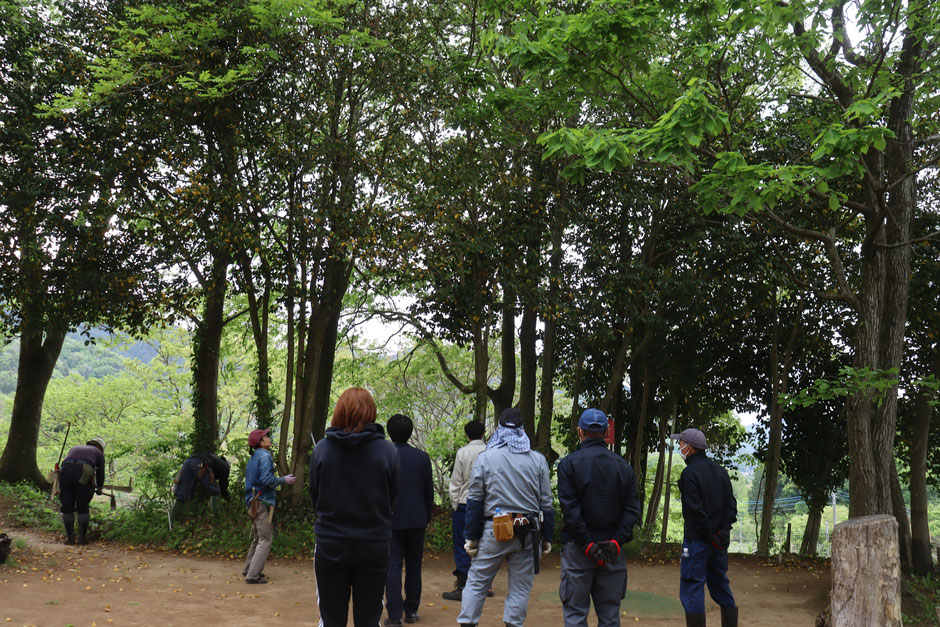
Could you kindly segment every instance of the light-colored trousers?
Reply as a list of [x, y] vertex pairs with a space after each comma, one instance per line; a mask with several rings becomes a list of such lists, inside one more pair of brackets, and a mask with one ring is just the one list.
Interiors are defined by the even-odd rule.
[[461, 608], [457, 621], [461, 624], [475, 624], [479, 623], [483, 605], [496, 574], [505, 560], [508, 568], [508, 592], [504, 603], [503, 622], [514, 627], [521, 627], [525, 621], [529, 599], [534, 577], [534, 560], [532, 542], [538, 540], [531, 535], [527, 538], [525, 549], [518, 538], [505, 542], [497, 541], [493, 533], [491, 521], [486, 521], [483, 534], [479, 542], [479, 553], [472, 560], [466, 584], [463, 590]]
[[269, 510], [274, 509], [260, 502], [256, 514], [252, 519], [252, 541], [248, 553], [243, 573], [247, 579], [257, 579], [263, 570], [267, 558], [270, 552], [273, 538], [273, 523], [269, 515]]

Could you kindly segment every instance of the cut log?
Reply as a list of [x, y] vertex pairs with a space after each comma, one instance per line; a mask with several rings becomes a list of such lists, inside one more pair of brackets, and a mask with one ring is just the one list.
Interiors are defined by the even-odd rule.
[[832, 589], [831, 602], [833, 627], [901, 627], [901, 594], [899, 548], [897, 522], [892, 515], [875, 515], [851, 519], [836, 526], [832, 538]]

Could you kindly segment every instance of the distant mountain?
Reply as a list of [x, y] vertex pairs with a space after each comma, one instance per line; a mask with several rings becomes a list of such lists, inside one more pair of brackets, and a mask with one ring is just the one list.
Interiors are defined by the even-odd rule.
[[[74, 332], [67, 335], [52, 378], [65, 377], [74, 372], [86, 378], [98, 378], [118, 374], [124, 370], [124, 360], [132, 358], [148, 364], [156, 355], [156, 351], [149, 345], [143, 342], [128, 343], [110, 347], [104, 346], [104, 340], [111, 338], [106, 332], [98, 330], [86, 335]], [[19, 341], [15, 339], [0, 350], [0, 393], [12, 394], [16, 387]]]

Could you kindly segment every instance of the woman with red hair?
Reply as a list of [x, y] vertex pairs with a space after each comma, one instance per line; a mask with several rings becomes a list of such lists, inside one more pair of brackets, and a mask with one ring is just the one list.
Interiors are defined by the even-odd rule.
[[322, 440], [315, 445], [310, 464], [309, 487], [312, 503], [317, 513], [315, 525], [316, 542], [314, 563], [321, 623], [324, 627], [346, 625], [350, 598], [352, 592], [354, 625], [373, 627], [379, 624], [383, 609], [383, 598], [389, 563], [389, 546], [392, 536], [392, 512], [399, 489], [399, 456], [393, 444], [385, 439], [384, 429], [376, 422], [376, 405], [370, 393], [362, 388], [348, 388], [339, 398], [334, 409], [331, 424]]

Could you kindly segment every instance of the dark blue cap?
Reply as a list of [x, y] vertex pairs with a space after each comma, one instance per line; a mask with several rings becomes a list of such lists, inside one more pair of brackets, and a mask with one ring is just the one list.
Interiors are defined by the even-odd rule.
[[593, 408], [588, 408], [581, 414], [578, 425], [582, 430], [597, 431], [604, 431], [608, 426], [608, 421], [606, 415], [601, 410]]
[[524, 421], [522, 412], [517, 408], [505, 408], [501, 414], [499, 420], [499, 425], [510, 428], [520, 428], [524, 426]]

